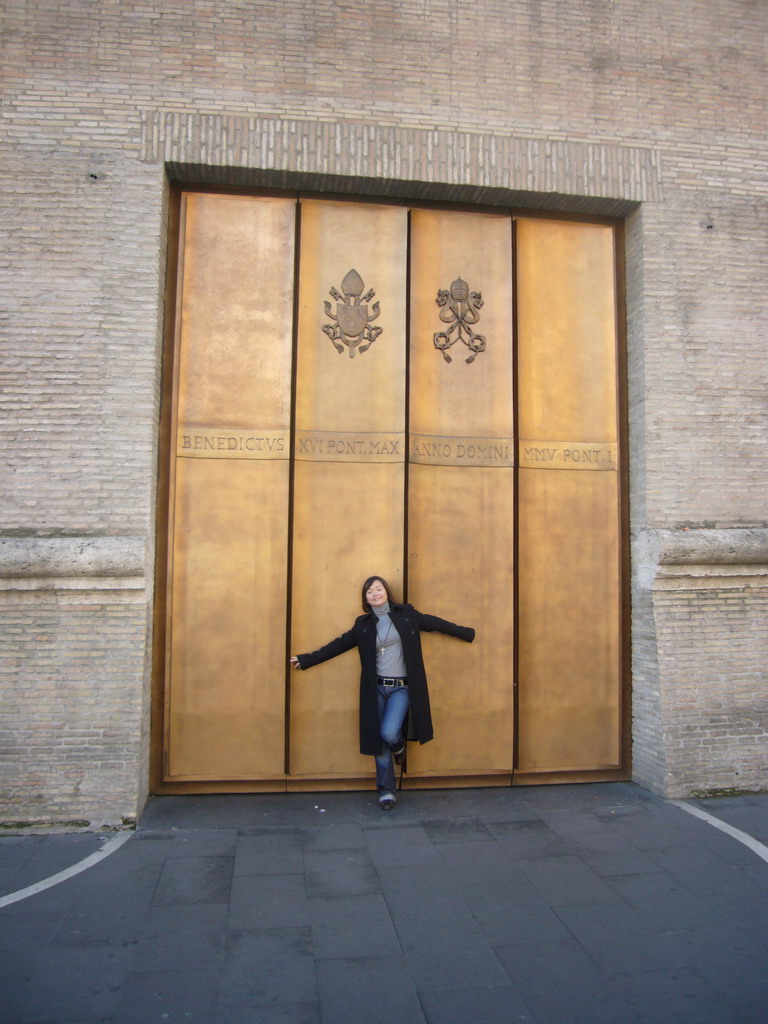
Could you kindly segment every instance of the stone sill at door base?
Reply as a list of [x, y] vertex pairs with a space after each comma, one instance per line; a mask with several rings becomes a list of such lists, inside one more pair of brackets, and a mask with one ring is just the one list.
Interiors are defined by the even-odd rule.
[[[467, 788], [494, 788], [514, 786], [599, 782], [628, 781], [632, 776], [625, 769], [609, 768], [573, 771], [484, 774], [423, 777], [403, 775], [402, 788], [408, 790]], [[373, 776], [367, 775], [362, 777], [329, 779], [277, 779], [258, 781], [210, 781], [164, 782], [155, 789], [154, 795], [233, 794], [240, 793], [277, 793], [367, 791], [375, 789]]]
[[569, 784], [574, 783], [631, 781], [631, 772], [626, 769], [616, 767], [554, 771], [515, 771], [512, 784], [516, 786]]
[[[251, 781], [238, 780], [234, 781], [210, 780], [163, 782], [155, 788], [154, 795], [164, 795], [246, 793], [280, 793], [354, 791], [368, 791], [376, 789], [372, 774], [354, 778], [330, 778], [279, 779]], [[402, 788], [414, 790], [419, 789], [478, 788], [500, 787], [512, 785], [512, 776], [508, 773], [496, 774], [460, 775], [423, 778], [403, 775]]]

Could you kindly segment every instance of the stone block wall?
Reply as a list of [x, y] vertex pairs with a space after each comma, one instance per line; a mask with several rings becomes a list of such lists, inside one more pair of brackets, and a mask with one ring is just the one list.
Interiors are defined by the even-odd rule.
[[[768, 540], [765, 529], [644, 530], [635, 543], [635, 581], [638, 607], [653, 618], [636, 638], [636, 663], [644, 674], [636, 683], [635, 719], [644, 732], [635, 736], [635, 774], [657, 790], [674, 797], [766, 788], [768, 773], [766, 666], [768, 662]], [[658, 749], [660, 757], [649, 756]]]
[[0, 688], [3, 696], [0, 705], [0, 804], [4, 822], [112, 825], [136, 819], [139, 787], [146, 784], [146, 771], [140, 769], [146, 759], [145, 656], [148, 639], [144, 544], [131, 537], [10, 537], [0, 538]]
[[[764, 644], [766, 580], [766, 258], [768, 250], [764, 44], [768, 7], [753, 0], [479, 0], [418, 0], [349, 4], [336, 0], [252, 0], [237, 5], [209, 0], [44, 0], [5, 0], [2, 45], [2, 187], [0, 303], [3, 335], [0, 520], [0, 595], [2, 606], [0, 818], [115, 821], [139, 812], [147, 791], [158, 436], [169, 180], [438, 199], [625, 217], [634, 767], [636, 781], [672, 796], [715, 789], [765, 788], [768, 729]], [[681, 575], [674, 560], [693, 535], [699, 547]]]

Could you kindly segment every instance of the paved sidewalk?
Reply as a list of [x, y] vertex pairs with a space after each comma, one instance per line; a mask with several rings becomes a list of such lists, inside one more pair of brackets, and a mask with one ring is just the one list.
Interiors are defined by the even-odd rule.
[[[505, 789], [405, 792], [393, 812], [380, 812], [373, 793], [154, 798], [134, 836], [113, 854], [78, 876], [0, 910], [0, 1023], [17, 1024], [490, 1024], [768, 1024], [768, 863], [728, 834], [629, 783]], [[106, 842], [97, 835], [0, 836], [0, 893], [15, 892], [87, 857]], [[768, 793], [697, 802], [698, 806], [768, 845]]]

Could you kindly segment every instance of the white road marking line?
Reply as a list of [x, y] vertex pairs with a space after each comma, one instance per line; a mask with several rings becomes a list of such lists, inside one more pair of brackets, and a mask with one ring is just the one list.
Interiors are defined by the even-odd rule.
[[768, 863], [768, 847], [750, 835], [724, 822], [705, 811], [685, 801], [679, 800], [674, 800], [670, 802], [691, 814], [701, 819], [745, 845], [761, 858]]
[[93, 866], [117, 850], [132, 836], [133, 832], [121, 832], [105, 843], [103, 847], [91, 855], [69, 867], [37, 883], [16, 892], [0, 897], [0, 909], [41, 892], [71, 878]]

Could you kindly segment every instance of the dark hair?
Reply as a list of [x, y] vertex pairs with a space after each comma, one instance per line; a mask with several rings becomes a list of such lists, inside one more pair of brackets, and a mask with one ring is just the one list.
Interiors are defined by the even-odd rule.
[[395, 604], [390, 587], [386, 580], [382, 576], [375, 575], [367, 578], [362, 586], [362, 608], [364, 612], [370, 612], [371, 608], [366, 598], [367, 591], [375, 581], [379, 581], [383, 586], [386, 591], [388, 600], [391, 604]]

